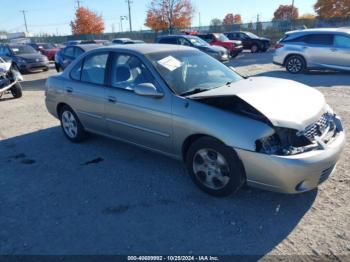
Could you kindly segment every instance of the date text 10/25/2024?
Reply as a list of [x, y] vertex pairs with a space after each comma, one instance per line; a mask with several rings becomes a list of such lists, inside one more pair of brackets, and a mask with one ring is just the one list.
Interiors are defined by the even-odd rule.
[[128, 261], [220, 261], [219, 257], [213, 256], [128, 256]]

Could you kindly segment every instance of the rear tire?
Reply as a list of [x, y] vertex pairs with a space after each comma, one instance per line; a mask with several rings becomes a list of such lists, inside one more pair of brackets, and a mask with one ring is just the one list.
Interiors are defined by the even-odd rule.
[[20, 84], [21, 83], [17, 83], [10, 89], [12, 94], [15, 99], [22, 97], [23, 93], [22, 95], [22, 88]]
[[63, 106], [60, 112], [60, 119], [61, 125], [63, 132], [68, 139], [72, 142], [74, 143], [78, 143], [82, 141], [86, 138], [86, 133], [80, 121], [75, 113], [70, 107], [65, 105], [66, 106]]
[[209, 137], [204, 137], [195, 141], [190, 147], [186, 155], [186, 165], [191, 178], [198, 187], [205, 192], [211, 195], [219, 197], [227, 196], [238, 191], [245, 183], [245, 174], [243, 166], [235, 151], [232, 148], [228, 147], [216, 139]]
[[299, 55], [293, 55], [289, 57], [288, 57], [285, 63], [286, 70], [290, 73], [294, 74], [298, 74], [306, 71], [306, 63], [304, 58]]
[[254, 44], [251, 46], [251, 53], [256, 53], [260, 50], [259, 49], [258, 45]]

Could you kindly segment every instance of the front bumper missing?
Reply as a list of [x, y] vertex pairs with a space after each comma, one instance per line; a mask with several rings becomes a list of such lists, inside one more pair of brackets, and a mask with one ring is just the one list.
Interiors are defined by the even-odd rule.
[[6, 86], [0, 89], [0, 94], [9, 90], [16, 84], [19, 82], [17, 80], [15, 81], [9, 85]]
[[339, 118], [337, 118], [337, 128], [338, 132], [336, 137], [323, 148], [320, 148], [300, 154], [288, 156], [271, 155], [234, 148], [242, 161], [244, 166], [247, 178], [247, 184], [253, 186], [272, 191], [284, 193], [299, 193], [311, 190], [315, 188], [332, 174], [339, 159], [345, 143], [345, 135]]

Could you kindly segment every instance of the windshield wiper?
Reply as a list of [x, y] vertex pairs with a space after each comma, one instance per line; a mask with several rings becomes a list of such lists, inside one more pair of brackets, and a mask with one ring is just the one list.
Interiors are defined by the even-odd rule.
[[192, 90], [179, 94], [182, 96], [187, 96], [203, 92], [210, 90], [210, 88], [206, 89], [202, 88], [197, 88]]

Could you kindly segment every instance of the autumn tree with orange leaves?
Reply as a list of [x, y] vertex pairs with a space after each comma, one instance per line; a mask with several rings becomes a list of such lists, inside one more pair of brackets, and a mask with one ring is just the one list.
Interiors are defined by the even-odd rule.
[[350, 0], [318, 0], [314, 7], [316, 13], [322, 18], [332, 18], [339, 17], [343, 18], [346, 17], [350, 17]]
[[240, 24], [242, 23], [242, 19], [240, 14], [236, 14], [231, 13], [227, 14], [223, 20], [223, 24], [225, 25]]
[[105, 28], [104, 23], [101, 16], [98, 15], [94, 12], [85, 7], [81, 7], [76, 10], [75, 16], [76, 15], [75, 21], [71, 22], [72, 33], [75, 35], [86, 34], [101, 34], [103, 33]]
[[168, 29], [171, 34], [174, 28], [184, 28], [190, 26], [193, 18], [194, 9], [190, 0], [152, 0], [147, 12], [147, 16], [146, 21], [144, 25], [156, 31]]
[[280, 5], [276, 11], [274, 13], [274, 19], [272, 20], [278, 20], [287, 21], [292, 19], [296, 19], [299, 17], [299, 13], [298, 8], [294, 7], [291, 5]]

